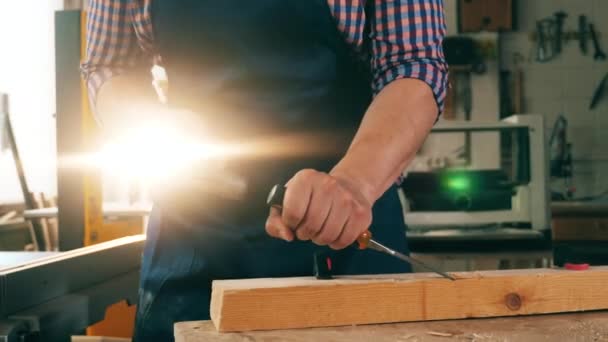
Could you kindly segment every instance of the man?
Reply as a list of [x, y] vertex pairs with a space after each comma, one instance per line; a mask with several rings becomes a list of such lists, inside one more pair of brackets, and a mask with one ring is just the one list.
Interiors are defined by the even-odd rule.
[[[284, 136], [299, 136], [302, 143], [282, 147], [286, 150], [311, 149], [315, 153], [281, 154], [231, 160], [227, 168], [248, 180], [248, 194], [240, 201], [225, 200], [192, 189], [173, 191], [173, 195], [160, 195], [155, 204], [144, 255], [135, 340], [171, 340], [173, 322], [207, 319], [212, 279], [310, 275], [314, 251], [335, 251], [335, 272], [345, 274], [409, 272], [408, 265], [377, 253], [346, 248], [368, 227], [379, 241], [407, 253], [402, 212], [394, 183], [415, 155], [440, 113], [446, 89], [447, 71], [441, 46], [445, 30], [442, 0], [221, 0], [90, 0], [88, 28], [88, 56], [82, 66], [99, 119], [109, 130], [126, 127], [114, 124], [129, 107], [152, 98], [148, 71], [154, 58], [161, 63], [169, 76], [169, 108], [198, 114], [215, 135], [229, 141], [257, 141]], [[288, 181], [282, 212], [264, 209], [264, 200], [272, 184]], [[195, 179], [198, 171], [194, 166], [190, 174]]]

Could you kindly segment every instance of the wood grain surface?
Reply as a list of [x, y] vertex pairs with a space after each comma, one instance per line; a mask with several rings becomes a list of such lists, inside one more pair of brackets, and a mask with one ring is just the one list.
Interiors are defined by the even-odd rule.
[[238, 333], [223, 333], [217, 332], [211, 321], [187, 322], [175, 324], [175, 334], [176, 342], [251, 342], [264, 341], [307, 342], [311, 341], [338, 342], [446, 342], [454, 341], [471, 342], [553, 342], [557, 341], [598, 342], [608, 342], [608, 312], [593, 312], [589, 313], [540, 315], [501, 318], [494, 318], [388, 324], [305, 329], [261, 331]]
[[595, 267], [585, 271], [573, 271], [549, 269], [494, 271], [453, 273], [459, 279], [452, 281], [430, 274], [416, 274], [371, 276], [354, 276], [322, 281], [311, 278], [287, 278], [214, 281], [211, 305], [211, 317], [218, 331], [226, 332], [354, 325], [401, 322], [523, 315], [608, 309], [608, 267]]

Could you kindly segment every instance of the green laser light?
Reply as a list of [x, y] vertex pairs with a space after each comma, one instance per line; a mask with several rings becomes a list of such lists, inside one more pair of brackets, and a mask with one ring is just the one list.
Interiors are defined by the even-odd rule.
[[460, 191], [469, 189], [471, 184], [470, 179], [465, 177], [455, 177], [447, 180], [447, 187], [451, 190], [456, 190]]

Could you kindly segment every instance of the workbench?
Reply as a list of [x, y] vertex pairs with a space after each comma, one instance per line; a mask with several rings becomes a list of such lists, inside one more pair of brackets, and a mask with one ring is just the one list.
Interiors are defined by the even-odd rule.
[[422, 322], [325, 328], [266, 331], [239, 333], [217, 333], [211, 321], [185, 322], [175, 324], [176, 342], [191, 342], [214, 341], [228, 342], [253, 341], [278, 341], [301, 342], [314, 341], [355, 342], [359, 341], [388, 342], [400, 341], [405, 342], [428, 341], [533, 341], [608, 341], [608, 311], [582, 313], [524, 316], [519, 317]]

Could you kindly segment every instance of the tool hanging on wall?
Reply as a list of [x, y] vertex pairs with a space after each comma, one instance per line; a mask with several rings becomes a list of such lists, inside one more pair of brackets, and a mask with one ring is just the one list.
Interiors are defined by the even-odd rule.
[[515, 53], [513, 57], [513, 64], [515, 68], [513, 72], [513, 76], [512, 83], [513, 81], [512, 94], [513, 94], [512, 101], [512, 108], [514, 114], [518, 114], [523, 113], [523, 70], [521, 66], [524, 60], [524, 56], [519, 53]]
[[[444, 41], [443, 46], [447, 62], [450, 67], [450, 71], [451, 87], [448, 101], [450, 105], [447, 117], [454, 118], [458, 107], [461, 107], [464, 114], [464, 120], [469, 121], [471, 119], [473, 108], [473, 99], [472, 74], [482, 74], [486, 72], [487, 68], [480, 44], [469, 37], [447, 37]], [[470, 164], [471, 158], [471, 137], [469, 132], [464, 133], [464, 140], [463, 158]]]
[[589, 26], [587, 18], [585, 15], [580, 15], [579, 18], [579, 27], [578, 34], [579, 46], [580, 50], [583, 55], [587, 55], [588, 47], [587, 48], [587, 43], [589, 32]]
[[505, 118], [512, 115], [523, 113], [523, 71], [521, 65], [526, 58], [521, 53], [517, 52], [512, 55], [512, 67], [508, 70], [502, 70], [500, 74], [500, 91], [501, 105], [500, 118]]
[[604, 96], [606, 85], [608, 82], [608, 73], [607, 73], [600, 82], [596, 89], [595, 89], [589, 108], [591, 110], [595, 109], [597, 105], [603, 96]]
[[565, 18], [568, 17], [566, 13], [562, 11], [559, 11], [554, 14], [555, 20], [555, 24], [556, 28], [555, 31], [556, 35], [554, 41], [556, 54], [560, 54], [562, 50], [563, 34], [563, 30]]
[[589, 30], [592, 40], [594, 47], [594, 59], [597, 61], [602, 61], [606, 59], [606, 55], [602, 49], [601, 48], [596, 30], [594, 24], [589, 24]]
[[593, 23], [589, 23], [587, 15], [580, 15], [578, 18], [578, 31], [565, 31], [565, 21], [568, 15], [563, 10], [555, 13], [552, 17], [541, 19], [536, 22], [536, 29], [534, 33], [530, 35], [530, 40], [536, 43], [536, 62], [546, 62], [552, 60], [563, 51], [563, 45], [569, 41], [573, 40], [577, 40], [582, 55], [586, 55], [588, 50], [588, 41], [591, 37], [594, 49], [594, 53], [593, 58], [598, 61], [602, 61], [606, 59], [606, 54], [601, 48], [598, 34]]
[[557, 26], [555, 20], [551, 18], [548, 18], [537, 21], [536, 25], [537, 37], [537, 46], [536, 61], [543, 63], [549, 61], [556, 57], [557, 53], [556, 46], [556, 36]]
[[567, 133], [568, 123], [566, 118], [560, 114], [554, 124], [549, 141], [550, 151], [550, 176], [555, 178], [564, 179], [565, 195], [558, 191], [554, 191], [552, 197], [555, 200], [559, 199], [560, 200], [571, 199], [573, 196], [575, 191], [572, 180], [573, 172], [573, 167], [571, 151], [572, 146], [567, 139]]

